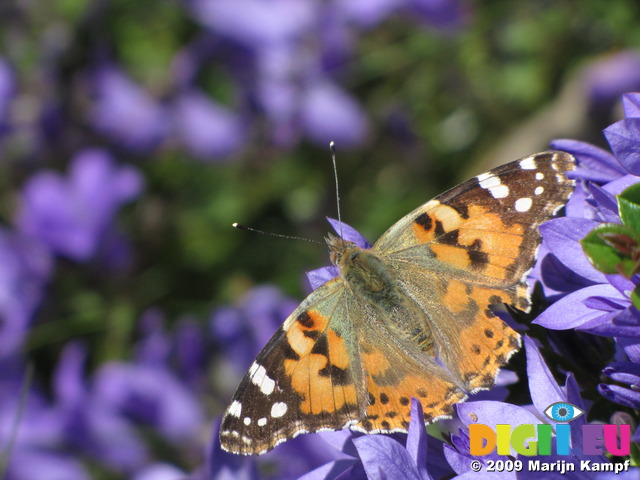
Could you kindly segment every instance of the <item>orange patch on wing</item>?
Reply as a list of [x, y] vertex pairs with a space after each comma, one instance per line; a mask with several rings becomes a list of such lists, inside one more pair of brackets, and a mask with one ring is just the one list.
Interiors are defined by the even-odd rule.
[[434, 226], [435, 224], [433, 218], [429, 214], [423, 213], [415, 220], [413, 224], [413, 228], [414, 234], [419, 243], [429, 243], [433, 241], [434, 237]]
[[467, 286], [463, 282], [451, 281], [446, 284], [446, 291], [443, 297], [443, 303], [447, 308], [447, 309], [453, 313], [459, 313], [467, 309], [468, 301]]
[[465, 382], [465, 386], [470, 390], [489, 388], [492, 384], [499, 369], [506, 364], [509, 358], [520, 346], [520, 335], [496, 316], [490, 316], [486, 311], [481, 309], [473, 323], [459, 332], [458, 339], [463, 355], [459, 357], [461, 361], [454, 367], [461, 375], [461, 379]]
[[484, 288], [476, 286], [473, 286], [468, 296], [474, 300], [479, 307], [483, 309], [492, 304], [503, 303], [513, 303], [514, 299], [508, 292], [502, 289]]
[[380, 375], [384, 375], [391, 367], [388, 358], [378, 349], [368, 346], [366, 350], [362, 352], [362, 359], [363, 365], [369, 375], [379, 376]]
[[354, 427], [366, 431], [379, 430], [383, 431], [398, 430], [407, 430], [410, 420], [411, 398], [414, 397], [420, 400], [423, 407], [425, 421], [430, 421], [438, 417], [451, 415], [453, 411], [452, 406], [465, 398], [465, 394], [453, 384], [434, 375], [417, 376], [407, 375], [398, 384], [391, 386], [380, 386], [369, 376], [367, 384], [370, 402], [366, 409], [366, 416]]
[[436, 222], [440, 223], [441, 226], [444, 231], [450, 231], [459, 227], [465, 221], [456, 210], [449, 206], [442, 204], [429, 202], [425, 207], [425, 211], [414, 220], [413, 227], [414, 234], [419, 243], [432, 243], [435, 239]]
[[329, 357], [331, 364], [340, 369], [346, 369], [350, 364], [350, 359], [344, 340], [332, 330], [327, 331], [327, 337], [329, 353]]
[[317, 331], [322, 333], [326, 328], [328, 323], [328, 319], [316, 311], [308, 310], [304, 319], [304, 323], [299, 320], [294, 321], [290, 326], [286, 333], [287, 339], [292, 349], [300, 356], [308, 355], [316, 341], [309, 336], [305, 335], [305, 332]]
[[332, 330], [326, 331], [327, 352], [310, 353], [317, 341], [305, 335], [305, 332], [315, 331], [320, 332], [327, 327], [327, 318], [314, 311], [308, 311], [304, 322], [299, 321], [293, 323], [287, 332], [287, 338], [293, 350], [299, 355], [299, 359], [285, 359], [284, 364], [285, 374], [290, 377], [291, 386], [303, 399], [300, 405], [301, 411], [306, 414], [318, 414], [324, 412], [335, 412], [346, 404], [357, 405], [357, 398], [355, 385], [338, 385], [333, 383], [331, 375], [332, 368], [347, 370], [350, 365], [350, 358], [344, 340]]
[[432, 244], [431, 248], [437, 259], [441, 261], [462, 269], [470, 268], [470, 260], [467, 254], [467, 249], [457, 246], [441, 244]]
[[476, 206], [469, 206], [469, 212], [470, 218], [459, 227], [458, 241], [460, 245], [470, 246], [477, 242], [481, 245], [480, 250], [488, 256], [488, 269], [484, 270], [484, 274], [502, 279], [505, 275], [504, 270], [513, 265], [515, 260], [521, 257], [521, 246], [524, 240], [525, 228], [521, 223], [505, 224], [499, 214], [488, 212], [484, 207]]
[[292, 388], [303, 398], [299, 409], [306, 414], [318, 414], [324, 412], [333, 412], [348, 404], [357, 405], [357, 398], [355, 385], [333, 385], [330, 376], [322, 376], [319, 372], [327, 366], [328, 360], [326, 356], [319, 354], [311, 354], [299, 360], [286, 359], [284, 363], [285, 372], [290, 378]]

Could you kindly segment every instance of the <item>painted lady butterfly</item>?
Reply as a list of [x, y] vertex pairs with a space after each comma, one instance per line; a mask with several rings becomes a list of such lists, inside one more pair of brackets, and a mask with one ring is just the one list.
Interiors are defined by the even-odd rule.
[[491, 387], [499, 369], [520, 346], [520, 336], [493, 313], [489, 305], [505, 303], [527, 311], [530, 307], [526, 276], [533, 265], [540, 240], [538, 226], [565, 204], [575, 184], [566, 174], [575, 168], [575, 159], [567, 153], [550, 151], [536, 154], [502, 166], [471, 179], [417, 208], [392, 226], [371, 249], [361, 249], [353, 243], [331, 235], [327, 239], [331, 260], [341, 274], [312, 292], [286, 320], [259, 355], [243, 379], [224, 416], [220, 433], [222, 449], [239, 454], [262, 454], [297, 434], [349, 427], [364, 433], [407, 432], [412, 396], [422, 401], [426, 423], [452, 415], [453, 405], [466, 399], [468, 394]]

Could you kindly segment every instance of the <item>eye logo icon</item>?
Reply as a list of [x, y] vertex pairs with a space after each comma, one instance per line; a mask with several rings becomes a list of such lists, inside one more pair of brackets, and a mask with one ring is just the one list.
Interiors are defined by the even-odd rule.
[[547, 417], [556, 422], [568, 422], [574, 420], [584, 414], [584, 411], [575, 405], [565, 402], [556, 402], [556, 403], [549, 405], [544, 412]]

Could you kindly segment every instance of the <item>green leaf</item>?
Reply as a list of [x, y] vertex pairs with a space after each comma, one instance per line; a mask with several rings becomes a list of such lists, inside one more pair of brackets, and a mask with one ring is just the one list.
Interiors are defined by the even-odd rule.
[[634, 256], [640, 248], [640, 237], [635, 231], [625, 225], [611, 224], [604, 224], [597, 227], [581, 240], [583, 250], [596, 269], [608, 274], [620, 273], [628, 277], [635, 273], [638, 263]]
[[629, 226], [636, 232], [640, 232], [640, 184], [635, 184], [624, 190], [622, 193], [617, 196], [620, 215], [623, 224]]
[[640, 310], [640, 285], [637, 285], [631, 293], [630, 298], [632, 302], [632, 303], [636, 308], [636, 309]]

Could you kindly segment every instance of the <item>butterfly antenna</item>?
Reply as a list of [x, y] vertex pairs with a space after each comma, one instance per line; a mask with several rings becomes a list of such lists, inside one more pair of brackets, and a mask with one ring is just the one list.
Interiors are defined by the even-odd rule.
[[311, 239], [303, 237], [294, 236], [275, 233], [267, 232], [237, 223], [233, 223], [232, 226], [235, 228], [242, 230], [249, 231], [269, 236], [287, 239], [296, 240], [300, 240], [316, 244], [323, 245], [321, 242]]
[[336, 198], [337, 214], [340, 227], [340, 237], [343, 238], [341, 215], [340, 203], [339, 186], [337, 169], [336, 154], [335, 142], [331, 141], [330, 144], [330, 148], [331, 154], [334, 173], [335, 184]]

